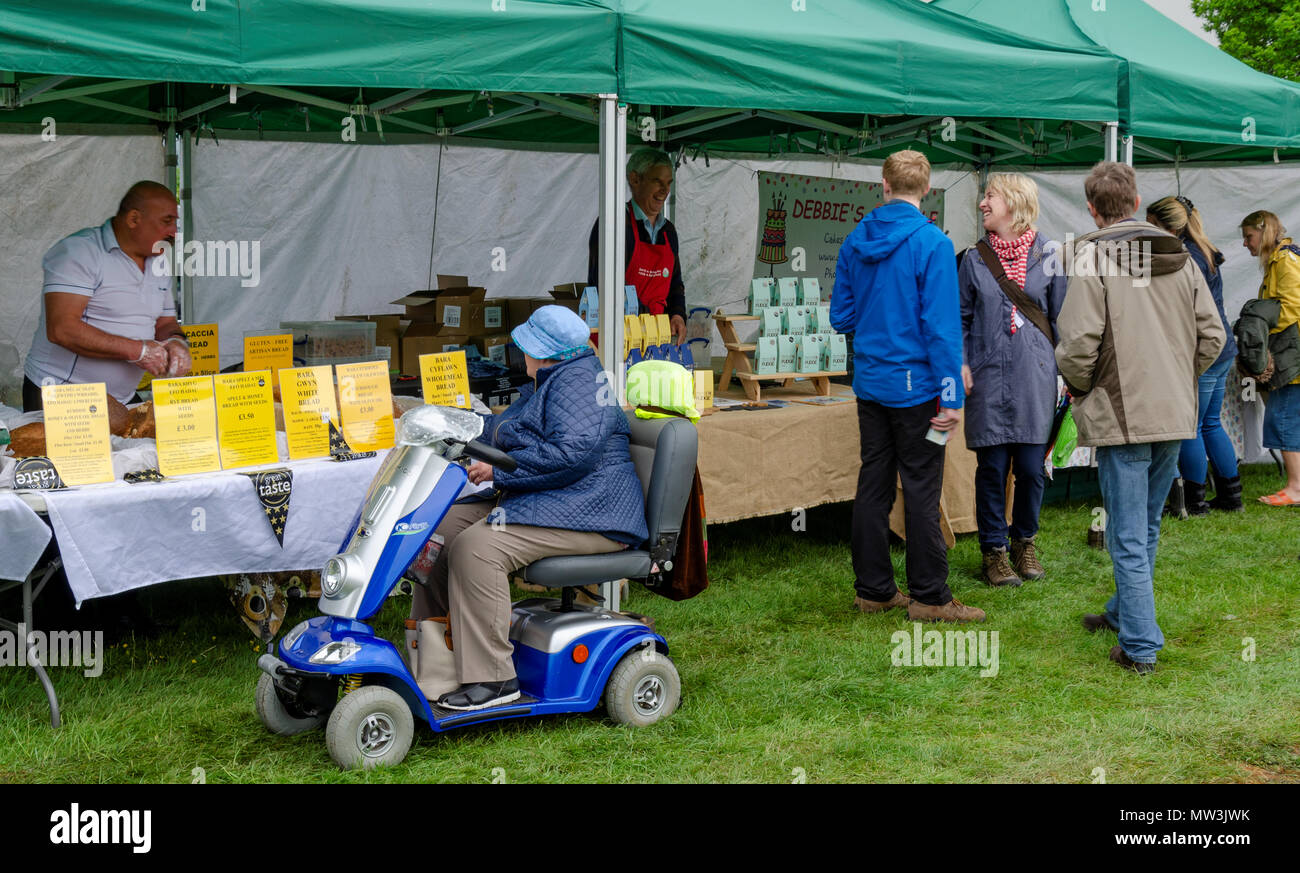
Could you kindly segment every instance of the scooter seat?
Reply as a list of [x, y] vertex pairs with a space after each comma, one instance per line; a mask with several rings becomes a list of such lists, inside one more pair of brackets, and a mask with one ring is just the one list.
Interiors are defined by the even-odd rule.
[[551, 588], [600, 584], [625, 578], [634, 579], [645, 579], [651, 572], [651, 558], [648, 551], [630, 549], [608, 554], [559, 556], [540, 559], [528, 565], [523, 574], [525, 581]]

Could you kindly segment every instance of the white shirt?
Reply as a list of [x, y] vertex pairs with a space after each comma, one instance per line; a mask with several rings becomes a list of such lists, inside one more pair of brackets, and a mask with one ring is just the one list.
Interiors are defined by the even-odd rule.
[[[154, 262], [165, 255], [147, 257], [143, 271], [118, 245], [110, 219], [100, 226], [83, 229], [56, 243], [43, 257], [44, 282], [42, 293], [70, 293], [90, 297], [82, 321], [109, 334], [139, 340], [154, 339], [158, 318], [176, 315], [170, 275], [154, 275]], [[132, 397], [144, 371], [130, 362], [81, 356], [47, 340], [44, 305], [25, 365], [25, 374], [35, 385], [104, 382], [108, 393], [125, 404]]]

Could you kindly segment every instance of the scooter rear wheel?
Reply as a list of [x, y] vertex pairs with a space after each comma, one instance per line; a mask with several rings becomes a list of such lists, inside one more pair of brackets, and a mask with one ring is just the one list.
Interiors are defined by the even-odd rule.
[[271, 675], [262, 672], [257, 683], [255, 703], [257, 713], [264, 726], [272, 733], [282, 736], [292, 736], [316, 729], [325, 724], [328, 714], [323, 713], [315, 716], [299, 717], [291, 713], [280, 698]]
[[607, 713], [615, 722], [637, 726], [648, 726], [672, 714], [678, 706], [681, 687], [679, 675], [671, 659], [660, 653], [652, 645], [629, 651], [615, 667], [606, 686], [605, 701]]
[[343, 769], [372, 769], [380, 765], [395, 765], [401, 762], [409, 750], [414, 735], [414, 718], [407, 703], [399, 694], [384, 686], [368, 685], [344, 695], [331, 714], [326, 729], [326, 743], [331, 757]]

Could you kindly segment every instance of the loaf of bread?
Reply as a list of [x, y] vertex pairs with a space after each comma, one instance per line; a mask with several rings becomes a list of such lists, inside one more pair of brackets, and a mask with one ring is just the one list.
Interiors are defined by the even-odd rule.
[[130, 411], [111, 395], [107, 395], [107, 408], [109, 420], [109, 429], [111, 434], [121, 436], [125, 434], [129, 426]]
[[44, 456], [46, 452], [45, 422], [34, 422], [14, 429], [10, 433], [11, 444], [10, 445], [15, 457], [21, 458], [25, 457]]
[[122, 436], [129, 438], [140, 439], [146, 438], [151, 439], [156, 438], [156, 425], [152, 402], [144, 402], [129, 411], [129, 419], [126, 431]]

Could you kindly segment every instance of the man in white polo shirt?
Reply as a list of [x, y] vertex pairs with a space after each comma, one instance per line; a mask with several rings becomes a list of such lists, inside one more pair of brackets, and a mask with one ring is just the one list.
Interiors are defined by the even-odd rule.
[[174, 238], [177, 217], [176, 198], [166, 186], [148, 180], [133, 184], [121, 201], [116, 215], [99, 226], [83, 229], [59, 241], [44, 256], [43, 310], [25, 365], [23, 400], [26, 411], [40, 410], [42, 384], [104, 382], [108, 393], [125, 404], [131, 400], [144, 370], [156, 376], [186, 376], [192, 367], [187, 342], [177, 320], [169, 270], [154, 270], [154, 262], [167, 254], [155, 254], [157, 243]]

